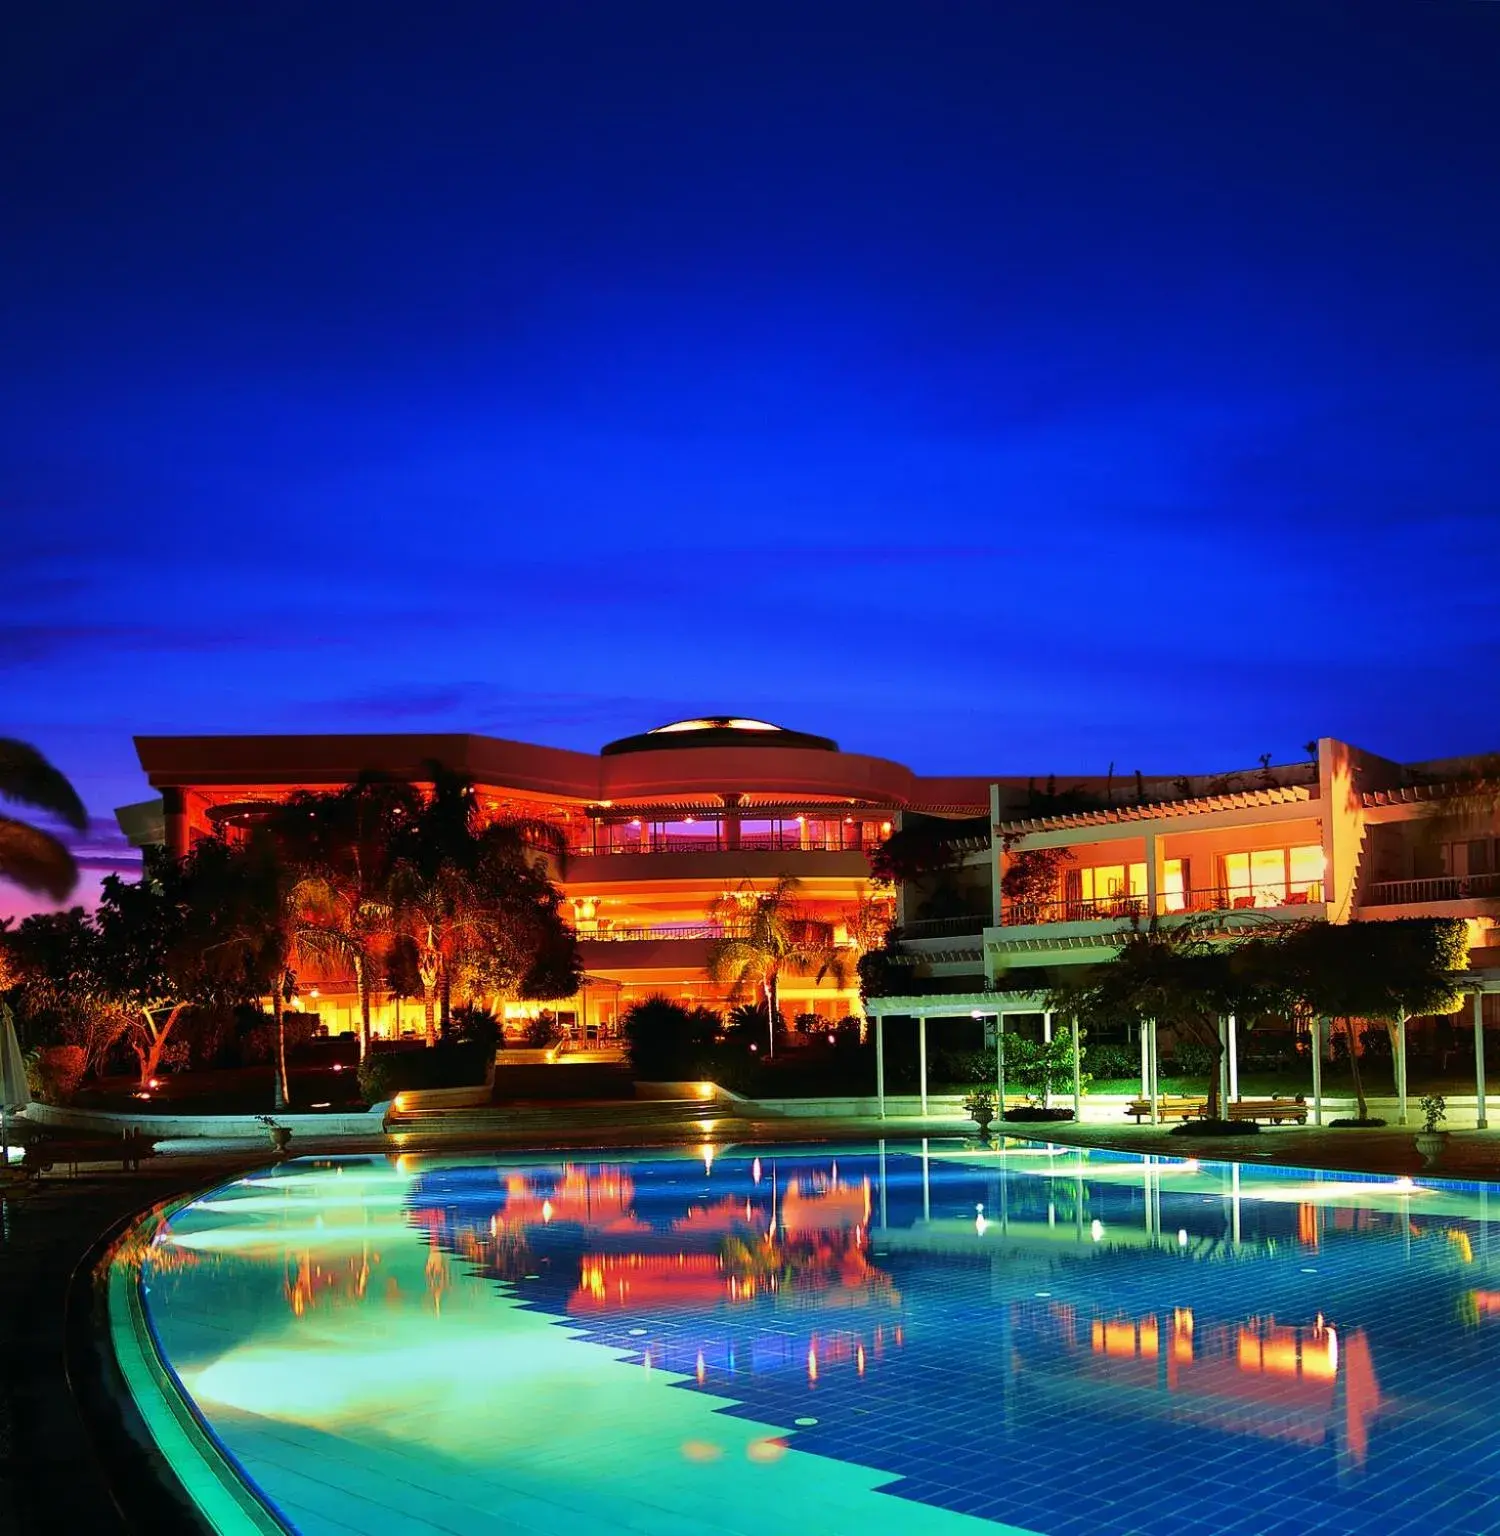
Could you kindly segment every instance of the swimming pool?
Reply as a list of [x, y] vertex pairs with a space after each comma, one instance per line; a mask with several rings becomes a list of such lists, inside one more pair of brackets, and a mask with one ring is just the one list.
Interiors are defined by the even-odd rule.
[[1161, 1533], [1355, 1531], [1483, 1532], [1500, 1528], [1500, 1440], [1492, 1425], [1500, 1378], [1500, 1188], [1139, 1157], [1019, 1142], [986, 1149], [960, 1139], [841, 1147], [703, 1147], [625, 1156], [392, 1157], [296, 1162], [225, 1185], [144, 1230], [116, 1266], [172, 1378], [275, 1519], [305, 1536], [515, 1532], [911, 1532]]

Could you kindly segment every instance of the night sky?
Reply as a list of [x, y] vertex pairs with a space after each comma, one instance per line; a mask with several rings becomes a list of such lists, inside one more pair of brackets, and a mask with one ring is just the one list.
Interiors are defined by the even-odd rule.
[[0, 55], [1, 560], [0, 732], [33, 740], [70, 773], [102, 825], [90, 861], [107, 865], [112, 806], [146, 795], [129, 737], [135, 732], [469, 730], [580, 748], [704, 710], [759, 715], [936, 773], [1187, 772], [1295, 759], [1321, 733], [1407, 759], [1500, 748], [1493, 530], [1500, 505], [1500, 5], [1454, 0], [1024, 0], [755, 4], [261, 0], [241, 5], [21, 0]]

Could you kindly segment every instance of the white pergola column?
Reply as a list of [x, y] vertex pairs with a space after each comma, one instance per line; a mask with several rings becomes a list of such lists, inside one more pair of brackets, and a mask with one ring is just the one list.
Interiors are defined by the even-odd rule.
[[[1073, 1103], [1075, 1124], [1081, 1122], [1081, 1081], [1080, 1036], [1078, 1019], [1075, 1013], [1071, 1019], [1071, 1029], [1073, 1052]], [[1081, 1216], [1081, 1200], [1078, 1207]]]
[[1474, 995], [1474, 1048], [1475, 1060], [1477, 1129], [1487, 1129], [1484, 1022], [1483, 1017], [1483, 991], [1476, 991]]
[[1219, 1111], [1221, 1118], [1228, 1119], [1228, 1105], [1231, 1101], [1229, 1089], [1229, 1017], [1221, 1015], [1217, 1021], [1217, 1029], [1219, 1045], [1218, 1072]]
[[1151, 1124], [1160, 1125], [1159, 1106], [1159, 1069], [1157, 1021], [1153, 1018], [1149, 1022], [1149, 1067]]
[[[1044, 1043], [1049, 1046], [1053, 1043], [1053, 1012], [1047, 1009], [1043, 1014], [1043, 1033]], [[1050, 1077], [1048, 1083], [1048, 1090], [1044, 1095], [1044, 1107], [1050, 1107]]]
[[928, 1113], [927, 1058], [927, 1020], [924, 1015], [918, 1018], [919, 1072], [919, 1087], [920, 1113], [924, 1118]]
[[[883, 1048], [884, 1018], [882, 1014], [877, 1013], [874, 1018], [875, 1028], [876, 1070], [878, 1110], [879, 1118], [884, 1119], [886, 1115], [885, 1092], [885, 1074]], [[882, 1195], [885, 1188], [882, 1182]]]
[[1240, 1096], [1237, 1053], [1237, 1016], [1232, 1013], [1228, 1017], [1228, 1088], [1230, 1099], [1236, 1102]]
[[[1398, 1123], [1404, 1126], [1408, 1123], [1407, 1066], [1407, 1016], [1403, 1009], [1397, 1018], [1397, 1073]], [[1351, 1040], [1351, 1050], [1355, 1046]]]
[[1149, 1039], [1148, 1023], [1144, 1019], [1139, 1022], [1140, 1076], [1141, 1086], [1140, 1099], [1149, 1102], [1151, 1098], [1150, 1082]]
[[1158, 838], [1154, 832], [1148, 830], [1145, 835], [1145, 883], [1146, 915], [1148, 919], [1158, 915], [1160, 877]]
[[1004, 1058], [1004, 1031], [1006, 1014], [1002, 1012], [997, 1014], [996, 1044], [997, 1054], [997, 1116], [1003, 1127], [1005, 1111], [1006, 1081]]
[[1311, 1020], [1312, 1038], [1313, 1097], [1313, 1123], [1318, 1126], [1323, 1125], [1322, 1086], [1322, 1060], [1324, 1020], [1318, 1015]]

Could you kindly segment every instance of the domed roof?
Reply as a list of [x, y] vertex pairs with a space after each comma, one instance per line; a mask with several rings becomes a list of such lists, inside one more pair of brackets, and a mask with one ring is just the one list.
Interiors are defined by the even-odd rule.
[[766, 722], [745, 717], [713, 716], [677, 721], [609, 743], [602, 748], [602, 755], [616, 755], [625, 753], [707, 747], [753, 748], [758, 747], [793, 748], [837, 752], [837, 744], [828, 738], [791, 730]]

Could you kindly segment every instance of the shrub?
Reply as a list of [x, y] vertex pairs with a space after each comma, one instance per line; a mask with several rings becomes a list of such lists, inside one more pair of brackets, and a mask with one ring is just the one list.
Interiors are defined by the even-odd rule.
[[810, 1036], [818, 1033], [824, 1029], [824, 1021], [814, 1012], [804, 1012], [795, 1016], [793, 1027], [797, 1033], [806, 1036]]
[[555, 1015], [549, 1010], [543, 1010], [533, 1019], [527, 1022], [523, 1036], [524, 1042], [527, 1047], [535, 1049], [547, 1049], [559, 1043], [565, 1037], [565, 1030]]
[[1169, 1134], [1176, 1136], [1197, 1136], [1220, 1137], [1258, 1134], [1262, 1128], [1255, 1121], [1211, 1119], [1185, 1120], [1173, 1128]]
[[85, 1074], [85, 1052], [77, 1045], [44, 1046], [29, 1056], [26, 1063], [29, 1086], [34, 1094], [45, 1102], [63, 1104], [69, 1102], [77, 1091]]
[[1075, 1117], [1072, 1108], [1053, 1107], [1047, 1108], [1033, 1105], [1007, 1109], [1002, 1117], [1006, 1122], [1029, 1123], [1070, 1121]]
[[[277, 1048], [277, 1033], [274, 1021], [262, 1013], [249, 1016], [254, 1020], [240, 1038], [240, 1055], [246, 1064], [262, 1064], [274, 1060]], [[289, 1010], [283, 1016], [287, 1050], [289, 1054], [305, 1045], [313, 1038], [317, 1023], [301, 1011]]]
[[491, 1010], [472, 1004], [466, 1004], [452, 1010], [447, 1028], [443, 1033], [442, 1040], [445, 1045], [472, 1045], [477, 1049], [494, 1051], [503, 1047], [504, 1039], [503, 1031]]
[[358, 1079], [361, 1092], [367, 1102], [374, 1103], [389, 1099], [399, 1092], [407, 1090], [476, 1086], [484, 1083], [493, 1060], [493, 1050], [470, 1043], [399, 1051], [373, 1051], [359, 1066]]
[[1387, 1121], [1382, 1118], [1366, 1116], [1362, 1118], [1358, 1117], [1343, 1117], [1332, 1120], [1329, 1124], [1331, 1128], [1379, 1128], [1387, 1125]]
[[1132, 1079], [1140, 1077], [1140, 1056], [1137, 1048], [1117, 1043], [1100, 1044], [1090, 1044], [1086, 1047], [1085, 1056], [1092, 1077], [1096, 1079]]
[[1216, 1068], [1216, 1054], [1211, 1048], [1200, 1043], [1180, 1040], [1174, 1047], [1172, 1058], [1178, 1074], [1197, 1077], [1210, 1075]]
[[718, 1015], [705, 1007], [687, 1007], [658, 993], [630, 1006], [621, 1017], [621, 1030], [634, 1076], [641, 1080], [682, 1080], [700, 1075], [704, 1061], [710, 1057], [721, 1023]]
[[988, 1083], [994, 1081], [996, 1074], [996, 1057], [994, 1051], [960, 1051], [950, 1050], [933, 1051], [930, 1062], [930, 1077], [932, 1081], [949, 1084]]

